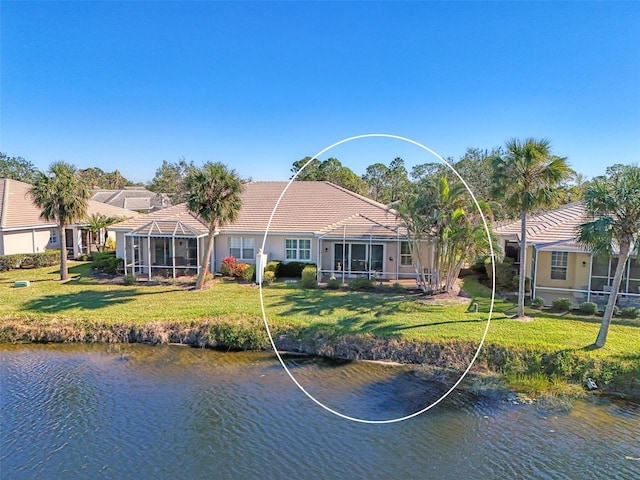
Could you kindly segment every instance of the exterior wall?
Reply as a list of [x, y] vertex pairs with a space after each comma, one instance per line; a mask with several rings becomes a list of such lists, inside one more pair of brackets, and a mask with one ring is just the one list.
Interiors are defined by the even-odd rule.
[[60, 243], [54, 245], [49, 243], [51, 228], [45, 228], [47, 229], [10, 231], [5, 231], [0, 234], [0, 254], [5, 255], [24, 253], [33, 253], [42, 252], [48, 249], [60, 248]]
[[590, 256], [584, 253], [568, 252], [567, 276], [566, 280], [551, 279], [551, 264], [552, 252], [546, 251], [542, 252], [538, 252], [537, 265], [536, 285], [545, 287], [578, 289], [586, 289], [589, 282], [589, 270]]
[[[293, 261], [303, 261], [318, 264], [317, 255], [318, 239], [309, 235], [295, 234], [268, 234], [263, 253], [267, 255], [267, 261], [278, 260], [285, 261], [285, 239], [306, 239], [311, 240], [310, 260], [290, 260]], [[255, 264], [255, 257], [262, 245], [264, 235], [221, 234], [216, 237], [214, 249], [214, 270], [219, 272], [223, 259], [230, 255], [230, 242], [232, 237], [250, 238], [254, 240], [254, 253], [253, 258], [247, 259], [236, 259], [240, 263], [244, 263]]]

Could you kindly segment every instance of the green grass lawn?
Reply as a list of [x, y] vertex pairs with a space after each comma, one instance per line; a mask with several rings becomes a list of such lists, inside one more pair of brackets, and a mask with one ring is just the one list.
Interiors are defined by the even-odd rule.
[[[36, 320], [57, 317], [81, 320], [90, 322], [144, 324], [154, 321], [201, 321], [216, 317], [261, 317], [259, 288], [227, 281], [216, 281], [208, 290], [194, 291], [179, 285], [126, 285], [102, 283], [91, 276], [91, 263], [73, 262], [70, 269], [71, 280], [60, 283], [57, 267], [0, 272], [0, 318], [23, 316]], [[436, 305], [418, 302], [419, 296], [406, 293], [390, 292], [383, 293], [318, 290], [304, 290], [295, 285], [280, 283], [264, 288], [264, 303], [270, 325], [292, 325], [314, 329], [327, 329], [340, 334], [363, 333], [423, 340], [441, 340], [454, 339], [479, 342], [485, 329], [490, 305], [490, 290], [480, 284], [473, 278], [466, 278], [463, 287], [472, 297], [470, 305]], [[535, 321], [521, 322], [510, 319], [516, 309], [512, 303], [496, 301], [485, 343], [517, 347], [529, 347], [547, 350], [580, 350], [593, 343], [598, 331], [600, 318], [574, 315], [556, 315], [543, 311], [528, 311]], [[598, 358], [640, 359], [640, 321], [616, 321], [611, 327], [606, 347], [587, 353]], [[31, 287], [13, 288], [15, 280], [30, 280]]]

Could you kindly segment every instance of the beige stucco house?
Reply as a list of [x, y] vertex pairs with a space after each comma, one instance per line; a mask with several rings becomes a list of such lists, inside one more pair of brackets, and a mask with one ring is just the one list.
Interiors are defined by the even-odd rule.
[[[576, 306], [585, 301], [596, 302], [601, 309], [606, 304], [618, 259], [616, 255], [610, 256], [595, 256], [576, 242], [577, 227], [586, 221], [584, 206], [582, 202], [575, 202], [563, 206], [555, 210], [527, 218], [527, 255], [526, 276], [532, 279], [532, 297], [542, 297], [549, 306], [554, 298], [565, 297], [573, 299]], [[640, 307], [640, 259], [636, 256], [632, 256], [626, 267], [617, 302], [619, 306], [635, 305]], [[496, 231], [506, 255], [514, 259], [517, 266], [519, 256], [521, 224], [519, 220], [498, 226]]]
[[[0, 255], [41, 252], [47, 249], [59, 249], [61, 245], [58, 228], [55, 223], [47, 221], [40, 217], [41, 211], [33, 202], [29, 192], [31, 185], [23, 182], [5, 178], [0, 180]], [[70, 226], [66, 229], [68, 253], [71, 258], [76, 258], [81, 254], [90, 252], [89, 238], [86, 223], [80, 222]], [[102, 214], [107, 216], [128, 218], [141, 216], [138, 213], [95, 201], [89, 200], [88, 205], [88, 217], [92, 214]]]
[[[415, 277], [415, 263], [405, 239], [405, 228], [393, 209], [328, 182], [251, 182], [244, 185], [242, 194], [243, 206], [236, 221], [217, 229], [213, 253], [207, 268], [219, 273], [222, 260], [228, 256], [234, 256], [238, 262], [255, 263], [260, 249], [267, 256], [267, 260], [298, 261], [317, 264], [319, 279], [365, 276], [391, 280]], [[125, 260], [125, 272], [148, 276], [161, 275], [172, 276], [197, 273], [201, 267], [199, 253], [205, 248], [208, 227], [182, 204], [111, 226], [116, 233], [117, 255]], [[430, 248], [425, 245], [425, 251], [420, 257], [427, 266], [430, 261]], [[279, 204], [272, 218], [272, 212]], [[265, 241], [267, 225], [269, 230]]]

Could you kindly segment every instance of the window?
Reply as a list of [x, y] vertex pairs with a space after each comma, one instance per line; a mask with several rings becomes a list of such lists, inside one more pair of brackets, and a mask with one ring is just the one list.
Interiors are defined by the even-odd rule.
[[311, 239], [285, 239], [285, 260], [294, 260], [307, 261], [311, 259]]
[[53, 245], [57, 245], [59, 243], [58, 234], [58, 230], [56, 229], [51, 229], [50, 232], [49, 244]]
[[409, 242], [402, 242], [401, 244], [400, 255], [400, 265], [405, 266], [411, 266], [412, 264], [412, 259], [411, 250]]
[[247, 260], [254, 259], [255, 255], [255, 239], [246, 237], [231, 237], [230, 240], [230, 248], [229, 252], [231, 256], [241, 260]]
[[568, 258], [568, 252], [552, 252], [551, 263], [551, 279], [560, 280], [567, 280]]

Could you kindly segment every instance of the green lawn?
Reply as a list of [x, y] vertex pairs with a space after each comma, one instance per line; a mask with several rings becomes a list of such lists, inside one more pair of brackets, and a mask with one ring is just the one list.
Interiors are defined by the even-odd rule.
[[[92, 277], [90, 263], [75, 262], [71, 264], [70, 272], [72, 279], [64, 283], [58, 281], [58, 267], [0, 272], [0, 318], [27, 316], [32, 319], [57, 317], [111, 323], [145, 324], [154, 321], [199, 321], [215, 317], [262, 317], [258, 288], [233, 282], [217, 281], [206, 291], [193, 291], [177, 285], [141, 285], [130, 286], [102, 283]], [[478, 313], [466, 305], [431, 305], [417, 302], [418, 296], [395, 292], [379, 293], [315, 290], [304, 290], [294, 285], [278, 283], [263, 290], [265, 307], [269, 323], [275, 326], [284, 324], [317, 329], [327, 329], [340, 334], [367, 333], [424, 340], [456, 339], [479, 342], [486, 327], [490, 302], [490, 291], [470, 277], [464, 281], [464, 289], [472, 296], [471, 305], [478, 303]], [[513, 304], [497, 300], [485, 343], [505, 346], [538, 348], [546, 350], [580, 350], [594, 342], [599, 326], [599, 318], [574, 315], [558, 315], [533, 310], [528, 313], [536, 318], [534, 322], [519, 322], [509, 318], [515, 312]], [[615, 321], [611, 328], [606, 347], [588, 353], [598, 358], [639, 359], [640, 321]], [[31, 287], [13, 288], [14, 280], [30, 280]]]

